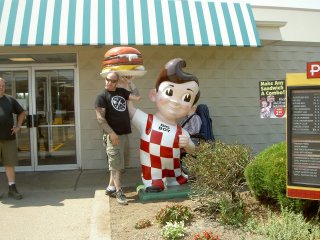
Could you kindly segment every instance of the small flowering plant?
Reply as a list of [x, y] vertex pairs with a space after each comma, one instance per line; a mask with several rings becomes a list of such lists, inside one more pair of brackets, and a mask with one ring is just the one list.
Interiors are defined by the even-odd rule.
[[171, 206], [167, 206], [163, 208], [157, 213], [156, 218], [157, 222], [161, 224], [163, 226], [169, 222], [173, 223], [174, 222], [179, 222], [188, 223], [192, 220], [193, 216], [193, 215], [190, 208], [189, 207], [178, 204], [175, 204]]
[[183, 238], [185, 234], [186, 229], [184, 226], [184, 222], [180, 221], [182, 222], [167, 222], [165, 226], [162, 227], [161, 232], [162, 237], [167, 240], [178, 240]]
[[206, 230], [200, 233], [198, 233], [194, 236], [193, 240], [219, 240], [219, 239], [218, 235], [215, 235], [215, 237], [211, 231], [206, 231]]

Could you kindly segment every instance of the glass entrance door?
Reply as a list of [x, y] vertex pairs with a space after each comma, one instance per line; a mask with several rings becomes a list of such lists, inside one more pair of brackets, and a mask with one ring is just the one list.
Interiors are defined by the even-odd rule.
[[70, 69], [65, 69], [61, 70], [35, 70], [35, 98], [36, 96], [35, 105], [35, 126], [37, 129], [37, 166], [49, 165], [76, 164], [76, 144], [74, 104], [74, 70]]
[[[74, 69], [40, 69], [28, 68], [20, 70], [4, 70], [0, 69], [0, 76], [6, 80], [6, 94], [14, 96], [26, 111], [27, 118], [17, 136], [18, 162], [17, 170], [44, 170], [67, 169], [73, 169], [77, 167], [76, 146], [75, 116], [74, 105]], [[0, 162], [0, 168], [2, 167]]]

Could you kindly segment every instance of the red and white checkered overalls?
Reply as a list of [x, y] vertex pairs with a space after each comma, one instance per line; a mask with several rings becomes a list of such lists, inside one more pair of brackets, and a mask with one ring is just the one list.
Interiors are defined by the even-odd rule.
[[145, 187], [153, 186], [157, 186], [164, 190], [168, 186], [185, 184], [187, 180], [186, 176], [182, 173], [180, 165], [180, 149], [178, 145], [179, 140], [178, 136], [182, 134], [188, 135], [188, 133], [178, 125], [169, 125], [160, 121], [157, 117], [151, 114], [147, 114], [138, 109], [137, 108], [132, 120], [133, 125], [138, 129], [141, 135], [140, 142], [140, 160], [142, 168], [142, 180]]

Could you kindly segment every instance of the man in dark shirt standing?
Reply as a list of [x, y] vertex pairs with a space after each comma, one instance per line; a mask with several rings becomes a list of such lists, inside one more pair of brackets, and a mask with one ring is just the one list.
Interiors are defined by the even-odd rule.
[[120, 178], [121, 172], [124, 168], [124, 147], [127, 140], [126, 135], [131, 133], [131, 128], [129, 114], [127, 104], [127, 100], [139, 100], [140, 96], [133, 95], [132, 92], [137, 89], [131, 81], [129, 85], [130, 92], [124, 88], [117, 87], [119, 76], [116, 72], [111, 72], [106, 75], [105, 82], [105, 88], [103, 92], [96, 97], [95, 108], [97, 120], [107, 137], [106, 150], [109, 162], [110, 178], [109, 184], [106, 190], [106, 194], [110, 196], [115, 196], [120, 204], [124, 205], [128, 204], [125, 196], [121, 189], [121, 183]]
[[[0, 78], [0, 135], [0, 160], [3, 164], [5, 168], [6, 173], [9, 187], [8, 196], [15, 199], [23, 199], [22, 195], [18, 192], [15, 183], [15, 167], [17, 163], [17, 154], [16, 135], [20, 130], [22, 125], [25, 118], [25, 114], [24, 110], [20, 104], [12, 97], [5, 94], [5, 80], [2, 78]], [[14, 124], [13, 114], [17, 114], [17, 123], [15, 127]]]

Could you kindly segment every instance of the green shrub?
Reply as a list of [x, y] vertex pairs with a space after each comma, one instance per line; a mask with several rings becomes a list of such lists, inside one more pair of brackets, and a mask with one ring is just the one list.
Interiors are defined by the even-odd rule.
[[280, 204], [281, 206], [289, 208], [296, 211], [301, 211], [305, 201], [295, 199], [287, 198], [286, 195], [286, 165], [287, 161], [286, 148], [286, 142], [280, 142], [282, 143], [275, 144], [261, 152], [256, 156], [250, 164], [246, 167], [245, 172], [245, 177], [248, 185], [251, 191], [258, 199], [263, 200], [272, 200]]
[[188, 154], [184, 159], [190, 173], [196, 179], [191, 182], [191, 197], [200, 202], [203, 209], [208, 215], [214, 215], [218, 212], [223, 222], [232, 223], [238, 222], [237, 224], [243, 221], [238, 218], [245, 215], [241, 212], [243, 208], [238, 208], [241, 203], [240, 191], [242, 191], [245, 184], [244, 169], [251, 160], [252, 154], [251, 148], [238, 144], [227, 144], [217, 140], [215, 143], [206, 142], [199, 145], [194, 153]]
[[257, 224], [253, 230], [256, 233], [265, 236], [265, 240], [315, 240], [320, 239], [320, 228], [318, 224], [311, 222], [306, 222], [302, 214], [297, 214], [287, 209], [282, 209], [280, 217], [275, 214], [269, 211], [269, 216], [267, 221], [262, 223]]
[[199, 145], [199, 146], [193, 154], [188, 154], [184, 159], [185, 162], [192, 176], [194, 176], [196, 180], [192, 184], [193, 189], [200, 193], [205, 194], [203, 195], [209, 194], [213, 191], [220, 191], [229, 193], [232, 198], [236, 197], [241, 190], [245, 183], [244, 170], [251, 159], [251, 149], [246, 146], [238, 144], [227, 144], [217, 140], [215, 143], [206, 142]]
[[178, 204], [174, 204], [176, 205], [169, 206], [163, 207], [165, 208], [160, 209], [156, 215], [156, 220], [162, 225], [164, 225], [168, 223], [169, 222], [173, 223], [174, 222], [179, 222], [188, 223], [192, 220], [193, 216], [193, 215], [190, 208], [189, 207]]
[[225, 198], [224, 200], [223, 198], [219, 200], [219, 209], [218, 207], [219, 214], [218, 219], [221, 223], [237, 227], [241, 227], [244, 223], [246, 219], [245, 206], [242, 200], [236, 201], [230, 201], [230, 199]]
[[181, 239], [184, 237], [185, 233], [186, 230], [184, 226], [184, 222], [168, 222], [161, 230], [161, 235], [162, 235], [164, 239], [171, 240], [176, 240]]
[[277, 144], [275, 144], [263, 151], [258, 154], [250, 164], [246, 167], [245, 172], [245, 176], [249, 187], [257, 198], [268, 198], [275, 199], [277, 196], [279, 191], [285, 191], [286, 183], [286, 176], [283, 176], [283, 172], [285, 175], [286, 169], [286, 144], [284, 142]]

